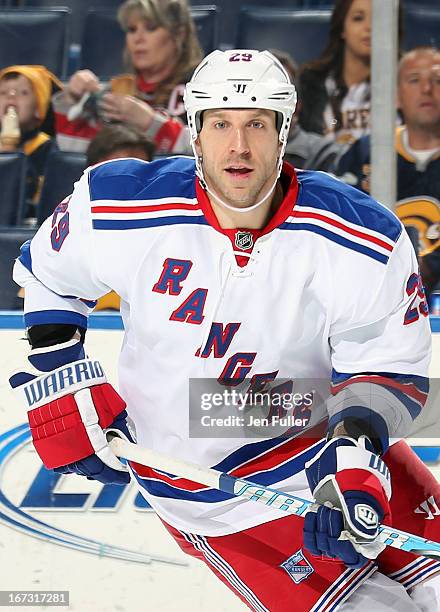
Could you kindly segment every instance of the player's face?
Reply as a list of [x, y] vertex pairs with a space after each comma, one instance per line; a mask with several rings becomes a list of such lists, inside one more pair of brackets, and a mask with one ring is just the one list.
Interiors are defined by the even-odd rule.
[[31, 128], [37, 123], [37, 104], [33, 88], [29, 79], [22, 75], [20, 75], [15, 78], [0, 80], [0, 117], [3, 117], [8, 107], [13, 106], [16, 110], [21, 128], [26, 130]]
[[398, 96], [398, 103], [404, 117], [405, 122], [410, 126], [419, 127], [432, 127], [440, 124], [440, 53], [436, 53], [429, 50], [420, 50], [409, 54], [402, 62], [399, 73]]
[[357, 57], [370, 57], [371, 53], [371, 21], [372, 15], [371, 0], [353, 0], [345, 19], [343, 32], [342, 36], [345, 42], [345, 48], [347, 52]]
[[280, 148], [274, 111], [255, 109], [236, 109], [226, 110], [218, 109], [204, 112], [202, 129], [196, 142], [199, 153], [202, 157], [202, 162], [204, 177], [209, 187], [222, 199], [236, 207], [246, 207], [254, 204], [269, 191], [277, 176], [277, 164]]
[[129, 17], [126, 35], [126, 45], [133, 67], [139, 72], [147, 77], [150, 75], [160, 73], [172, 69], [176, 63], [177, 55], [177, 47], [175, 39], [167, 29], [163, 27], [157, 27], [148, 21], [134, 14]]

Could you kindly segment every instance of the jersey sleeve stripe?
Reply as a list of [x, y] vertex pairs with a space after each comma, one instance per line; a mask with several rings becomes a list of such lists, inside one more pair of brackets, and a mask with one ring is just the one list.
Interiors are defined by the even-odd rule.
[[383, 264], [387, 264], [389, 257], [377, 251], [348, 239], [338, 234], [323, 227], [309, 223], [291, 223], [285, 222], [277, 229], [286, 230], [297, 230], [309, 231], [318, 234], [339, 245], [367, 256]]
[[299, 211], [312, 209], [327, 216], [332, 215], [338, 216], [343, 223], [351, 223], [358, 226], [368, 233], [372, 230], [377, 231], [386, 239], [396, 243], [403, 229], [402, 222], [387, 208], [374, 200], [370, 196], [339, 181], [324, 172], [310, 172], [306, 171], [298, 175], [300, 186], [299, 196], [295, 204], [295, 210]]
[[57, 323], [78, 325], [83, 328], [87, 328], [88, 321], [87, 317], [76, 312], [65, 310], [44, 310], [46, 311], [30, 312], [24, 314], [25, 327], [31, 327], [35, 325], [46, 324], [53, 324]]
[[337, 393], [351, 384], [366, 382], [370, 382], [374, 384], [378, 384], [400, 392], [416, 401], [422, 406], [425, 404], [428, 396], [429, 382], [427, 378], [409, 375], [402, 375], [398, 378], [394, 378], [381, 374], [366, 374], [364, 375], [354, 375], [344, 382], [333, 384], [331, 389], [332, 395], [336, 395]]
[[170, 203], [168, 204], [154, 204], [142, 206], [117, 206], [107, 205], [93, 206], [91, 209], [92, 213], [98, 214], [101, 213], [132, 213], [155, 212], [165, 210], [200, 210], [200, 206], [195, 204], [181, 203]]
[[301, 219], [314, 219], [322, 222], [326, 225], [329, 225], [342, 230], [346, 233], [351, 234], [351, 235], [365, 240], [377, 245], [390, 252], [393, 250], [394, 244], [391, 244], [370, 234], [361, 231], [330, 217], [314, 212], [303, 212], [299, 210], [294, 212], [293, 217]]
[[190, 225], [209, 225], [203, 214], [199, 216], [175, 216], [158, 218], [118, 220], [102, 219], [94, 219], [92, 222], [93, 229], [98, 230], [125, 230], [146, 228], [171, 225], [187, 224]]

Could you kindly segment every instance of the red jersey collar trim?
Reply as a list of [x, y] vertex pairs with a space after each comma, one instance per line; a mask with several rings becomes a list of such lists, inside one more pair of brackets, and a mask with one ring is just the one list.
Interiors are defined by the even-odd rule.
[[196, 179], [196, 194], [197, 200], [209, 224], [215, 229], [221, 233], [231, 238], [231, 234], [235, 235], [236, 230], [242, 230], [252, 233], [254, 240], [272, 231], [286, 221], [287, 218], [293, 214], [294, 207], [297, 200], [299, 187], [296, 172], [292, 165], [285, 161], [283, 162], [282, 175], [288, 176], [289, 182], [289, 186], [278, 209], [270, 219], [265, 227], [259, 230], [250, 230], [246, 228], [224, 229], [220, 226], [211, 204], [208, 196], [206, 192], [202, 187], [197, 176]]

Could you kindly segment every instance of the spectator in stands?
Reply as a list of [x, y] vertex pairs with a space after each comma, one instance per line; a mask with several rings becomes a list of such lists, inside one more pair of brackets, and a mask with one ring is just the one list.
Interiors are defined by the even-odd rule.
[[[396, 212], [405, 224], [414, 225], [419, 230], [421, 251], [420, 255], [423, 278], [429, 292], [435, 288], [440, 290], [440, 49], [426, 46], [416, 48], [404, 54], [399, 63], [398, 78], [398, 105], [404, 124], [396, 128], [397, 172], [397, 199]], [[340, 160], [336, 172], [345, 180], [365, 191], [369, 192], [370, 160], [370, 137], [366, 136], [356, 142]]]
[[64, 92], [54, 97], [54, 105], [58, 143], [61, 149], [84, 152], [90, 142], [105, 122], [117, 122], [132, 126], [142, 131], [155, 144], [157, 153], [190, 152], [189, 133], [185, 125], [185, 115], [182, 97], [185, 83], [203, 56], [186, 0], [126, 0], [119, 9], [118, 19], [126, 34], [125, 59], [132, 73], [113, 78], [107, 87], [100, 83], [97, 76], [89, 70], [80, 70], [71, 77]]
[[329, 39], [326, 47], [319, 58], [304, 65], [301, 72], [299, 82], [302, 100], [299, 122], [303, 129], [321, 134], [331, 134], [338, 142], [351, 142], [369, 132], [370, 100], [371, 19], [372, 15], [371, 0], [336, 0], [330, 23]]
[[329, 135], [324, 136], [313, 132], [308, 132], [301, 128], [298, 122], [298, 114], [302, 105], [302, 100], [301, 93], [298, 86], [298, 68], [296, 63], [289, 53], [271, 48], [271, 52], [279, 60], [288, 73], [291, 80], [296, 86], [298, 95], [297, 110], [292, 119], [289, 132], [289, 136], [286, 148], [285, 159], [297, 168], [304, 169], [310, 169], [328, 171], [335, 165], [336, 161], [346, 148], [342, 144], [336, 143], [333, 137]]
[[51, 99], [54, 89], [62, 89], [62, 83], [48, 70], [44, 66], [32, 65], [12, 65], [0, 71], [0, 119], [2, 127], [0, 134], [0, 152], [23, 151], [27, 157], [28, 163], [26, 194], [28, 205], [27, 217], [35, 217], [35, 206], [39, 200], [48, 155], [56, 146], [55, 140], [40, 128], [47, 117]]
[[124, 124], [116, 124], [105, 126], [94, 138], [90, 143], [87, 150], [87, 167], [97, 163], [113, 159], [125, 157], [132, 157], [148, 161], [152, 160], [154, 152], [154, 144], [141, 132], [137, 129]]

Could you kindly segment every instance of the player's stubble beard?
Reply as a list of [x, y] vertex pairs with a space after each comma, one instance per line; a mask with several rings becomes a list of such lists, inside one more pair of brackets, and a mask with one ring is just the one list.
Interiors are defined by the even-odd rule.
[[[234, 187], [228, 184], [226, 174], [223, 168], [234, 164], [237, 160], [230, 160], [225, 164], [207, 164], [205, 158], [203, 158], [203, 170], [204, 178], [211, 192], [218, 195], [218, 197], [230, 205], [238, 209], [248, 207], [253, 205], [268, 192], [276, 177], [277, 171], [277, 157], [274, 157], [272, 162], [266, 162], [263, 168], [255, 169], [253, 175], [264, 171], [264, 175], [257, 181], [249, 186], [243, 185], [243, 187]], [[240, 163], [246, 163], [246, 160], [238, 160]]]

